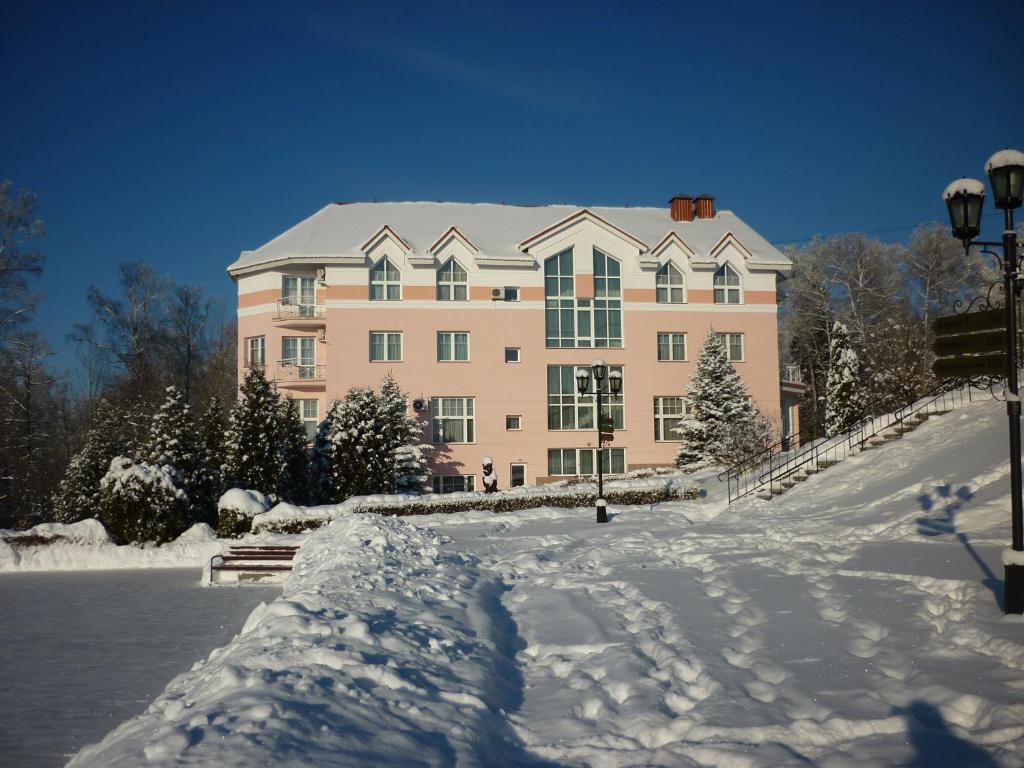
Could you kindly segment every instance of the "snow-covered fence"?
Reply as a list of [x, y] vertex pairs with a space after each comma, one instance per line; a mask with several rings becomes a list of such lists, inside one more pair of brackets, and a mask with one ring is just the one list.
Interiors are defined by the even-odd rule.
[[[422, 496], [408, 495], [385, 495], [353, 497], [340, 504], [309, 508], [281, 505], [253, 519], [252, 533], [295, 533], [320, 527], [334, 518], [349, 514], [373, 513], [388, 516], [447, 514], [472, 511], [509, 512], [540, 507], [571, 508], [592, 506], [596, 503], [597, 489], [593, 481], [569, 486], [544, 486], [513, 489], [492, 494], [474, 493], [431, 494]], [[605, 497], [609, 503], [619, 505], [648, 505], [672, 501], [698, 499], [699, 489], [694, 483], [675, 476], [613, 481], [605, 486]]]

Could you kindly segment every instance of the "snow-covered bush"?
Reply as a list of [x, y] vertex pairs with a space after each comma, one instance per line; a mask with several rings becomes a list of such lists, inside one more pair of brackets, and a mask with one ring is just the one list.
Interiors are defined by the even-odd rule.
[[188, 497], [175, 483], [175, 477], [167, 467], [134, 461], [128, 457], [118, 456], [111, 460], [109, 469], [100, 482], [100, 502], [99, 519], [116, 543], [154, 542], [160, 544], [173, 540], [188, 528]]
[[222, 538], [237, 538], [250, 531], [253, 517], [267, 511], [270, 507], [270, 502], [265, 495], [257, 491], [238, 488], [232, 488], [225, 492], [218, 501], [218, 516], [217, 535]]

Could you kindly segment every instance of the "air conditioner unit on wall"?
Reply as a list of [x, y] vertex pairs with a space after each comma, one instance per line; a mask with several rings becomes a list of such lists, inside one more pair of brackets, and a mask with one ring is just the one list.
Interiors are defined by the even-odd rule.
[[414, 411], [428, 411], [430, 408], [430, 402], [428, 398], [417, 398], [419, 399], [414, 399], [412, 404]]
[[317, 330], [317, 338], [319, 342], [326, 342], [326, 329], [322, 328]]
[[503, 288], [491, 288], [491, 300], [501, 300], [503, 297]]
[[316, 281], [322, 285], [326, 285], [326, 267], [318, 267], [316, 273]]

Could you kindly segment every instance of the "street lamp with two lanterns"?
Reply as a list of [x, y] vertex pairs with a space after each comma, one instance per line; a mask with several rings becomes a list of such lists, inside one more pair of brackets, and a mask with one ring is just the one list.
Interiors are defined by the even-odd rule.
[[984, 249], [1002, 247], [1002, 257], [995, 251], [985, 250], [996, 258], [1003, 272], [1003, 287], [1006, 304], [1006, 396], [1009, 425], [1011, 489], [1011, 549], [1004, 554], [1005, 582], [1004, 609], [1006, 613], [1024, 614], [1024, 505], [1022, 499], [1020, 401], [1018, 385], [1017, 334], [1017, 310], [1021, 281], [1013, 212], [1024, 201], [1024, 152], [1007, 149], [994, 154], [984, 166], [992, 187], [995, 207], [1004, 211], [1004, 228], [1002, 241], [991, 242], [975, 240], [981, 231], [981, 217], [985, 194], [985, 185], [976, 179], [962, 178], [948, 185], [943, 196], [947, 206], [954, 237], [961, 239], [966, 252], [973, 246], [980, 246]]
[[620, 394], [622, 390], [622, 374], [618, 371], [609, 371], [604, 359], [596, 359], [590, 366], [577, 368], [575, 376], [580, 397], [590, 395], [591, 378], [593, 378], [596, 397], [596, 419], [598, 432], [597, 457], [598, 481], [597, 514], [596, 523], [608, 523], [607, 504], [603, 494], [603, 441], [606, 434], [611, 432], [604, 423], [602, 395], [604, 380], [608, 378], [608, 389], [613, 396]]

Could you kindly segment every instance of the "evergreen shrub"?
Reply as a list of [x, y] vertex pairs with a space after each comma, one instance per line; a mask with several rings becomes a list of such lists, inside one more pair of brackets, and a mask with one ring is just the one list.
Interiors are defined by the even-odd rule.
[[187, 529], [189, 522], [189, 504], [187, 495], [176, 486], [172, 468], [153, 465], [118, 456], [111, 461], [109, 470], [100, 482], [100, 508], [98, 518], [115, 542], [120, 544], [152, 542], [161, 544], [175, 539]]

